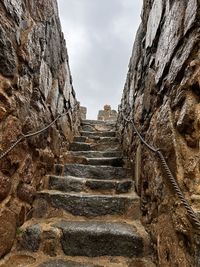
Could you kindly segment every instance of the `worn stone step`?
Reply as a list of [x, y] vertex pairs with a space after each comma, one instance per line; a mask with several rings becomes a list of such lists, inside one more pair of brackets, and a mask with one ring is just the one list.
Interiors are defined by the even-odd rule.
[[86, 137], [92, 138], [97, 136], [98, 137], [115, 137], [116, 135], [116, 131], [109, 131], [105, 132], [107, 131], [101, 132], [94, 132], [82, 131], [80, 132], [81, 136]]
[[62, 237], [61, 242], [63, 250], [66, 255], [96, 257], [108, 255], [113, 256], [126, 256], [124, 257], [142, 256], [144, 253], [144, 249], [143, 238], [138, 234], [136, 229], [129, 225], [121, 223], [93, 222], [68, 222], [63, 221], [54, 225], [61, 229], [63, 234]]
[[128, 192], [133, 188], [134, 182], [130, 180], [124, 180], [120, 181], [112, 180], [98, 180], [81, 178], [77, 177], [67, 176], [66, 177], [56, 176], [51, 175], [45, 177], [45, 187], [46, 189], [63, 191], [64, 192], [87, 192], [91, 191], [104, 192], [111, 193], [109, 194], [115, 193], [119, 194]]
[[[61, 259], [55, 260], [52, 259], [48, 261], [33, 267], [109, 267], [113, 266], [113, 262], [115, 263], [114, 267], [156, 267], [156, 265], [150, 260], [152, 259], [139, 258], [135, 258], [131, 260], [127, 260], [127, 258], [123, 259], [118, 259], [120, 258], [116, 256], [116, 258], [112, 256], [110, 259], [102, 259], [102, 257], [97, 259], [97, 257], [94, 258], [95, 263], [94, 264], [86, 262], [82, 262], [83, 258], [82, 256], [79, 260], [80, 261], [73, 261], [75, 260], [74, 258], [79, 258], [77, 257], [73, 257], [73, 260], [65, 260]], [[19, 266], [14, 266], [17, 267]]]
[[88, 150], [94, 151], [111, 150], [119, 150], [120, 145], [119, 142], [113, 141], [115, 142], [98, 142], [94, 143], [76, 142], [72, 142], [69, 147], [69, 150], [72, 151], [90, 151]]
[[[56, 257], [48, 256], [47, 251], [43, 248], [44, 252], [38, 252], [34, 253], [25, 251], [19, 252], [11, 253], [6, 257], [2, 260], [0, 260], [0, 267], [112, 267], [110, 266], [116, 267], [156, 267], [150, 259], [146, 257], [136, 257], [132, 258], [113, 256], [94, 257], [72, 256], [61, 255]], [[45, 247], [45, 240], [41, 242], [41, 246]], [[46, 240], [46, 243], [49, 244], [49, 240]], [[52, 246], [55, 247], [55, 245]], [[113, 265], [114, 262], [114, 266]]]
[[56, 166], [55, 164], [55, 173], [56, 175], [67, 176], [71, 176], [88, 178], [97, 179], [101, 179], [105, 180], [110, 179], [108, 180], [126, 179], [132, 177], [132, 173], [131, 169], [122, 168], [122, 167], [102, 166], [96, 166], [80, 164], [69, 164], [61, 165], [57, 164]]
[[66, 164], [73, 164], [96, 165], [94, 166], [103, 165], [118, 167], [122, 167], [125, 163], [125, 159], [124, 161], [122, 157], [104, 157], [88, 158], [84, 157], [86, 156], [75, 155], [70, 152], [66, 153], [65, 153], [62, 158], [62, 162]]
[[104, 165], [116, 167], [122, 167], [124, 164], [123, 158], [116, 157], [108, 158], [104, 157], [106, 158], [88, 158], [86, 159], [88, 164], [90, 165], [94, 165], [96, 166], [100, 165], [102, 166]]
[[72, 142], [69, 146], [69, 150], [72, 151], [87, 151], [91, 150], [91, 148], [90, 144], [82, 142]]
[[87, 124], [94, 125], [110, 125], [115, 126], [116, 124], [116, 122], [114, 121], [109, 121], [95, 120], [82, 120], [81, 123], [81, 125], [89, 125]]
[[115, 131], [116, 129], [116, 122], [108, 122], [100, 121], [84, 120], [86, 121], [82, 121], [81, 125], [82, 131], [96, 132], [100, 132]]
[[71, 154], [75, 156], [82, 156], [88, 158], [99, 158], [110, 157], [108, 158], [113, 157], [122, 157], [122, 152], [120, 151], [70, 151], [70, 155]]
[[[48, 223], [48, 222], [27, 224], [20, 228], [20, 233], [17, 238], [17, 249], [23, 251], [36, 252], [40, 249], [44, 250], [45, 253], [49, 252], [50, 256], [56, 255], [59, 249], [60, 247], [67, 256], [83, 256], [90, 257], [113, 256], [118, 256], [131, 258], [134, 257], [142, 257], [148, 253], [148, 247], [149, 243], [147, 235], [143, 227], [136, 224], [129, 224], [121, 222], [86, 221], [72, 221], [60, 220], [55, 218], [52, 222]], [[51, 250], [47, 251], [47, 243]]]
[[44, 190], [37, 193], [36, 198], [35, 214], [38, 214], [37, 210], [41, 208], [40, 204], [44, 206], [44, 199], [46, 203], [46, 212], [43, 207], [43, 216], [45, 217], [48, 212], [49, 207], [51, 207], [62, 210], [76, 216], [94, 217], [108, 215], [122, 215], [127, 218], [138, 219], [140, 215], [139, 198], [134, 192], [128, 194], [114, 195], [110, 195], [79, 193], [66, 193], [58, 191], [50, 190]]
[[75, 136], [73, 140], [73, 142], [77, 142], [80, 143], [80, 142], [92, 144], [96, 143], [97, 144], [101, 144], [99, 143], [104, 144], [108, 143], [110, 144], [119, 143], [119, 141], [117, 137], [103, 137], [95, 136], [88, 138], [90, 137], [79, 136]]

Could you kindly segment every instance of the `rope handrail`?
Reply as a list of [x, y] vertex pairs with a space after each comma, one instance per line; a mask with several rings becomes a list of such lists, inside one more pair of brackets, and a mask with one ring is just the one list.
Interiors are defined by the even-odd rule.
[[[66, 115], [72, 110], [73, 110], [73, 108], [71, 107], [69, 108], [68, 109], [68, 110], [62, 113], [57, 115], [57, 116], [53, 121], [43, 128], [35, 132], [25, 134], [21, 133], [21, 135], [8, 149], [1, 153], [0, 154], [0, 161], [3, 158], [11, 151], [21, 142], [25, 140], [27, 138], [35, 136], [47, 130], [60, 118]], [[75, 110], [76, 109], [78, 105], [75, 105], [74, 107], [74, 112]]]
[[200, 231], [200, 221], [196, 214], [187, 200], [184, 195], [176, 179], [173, 175], [167, 163], [163, 154], [160, 149], [161, 148], [156, 148], [151, 145], [148, 143], [147, 143], [138, 130], [134, 122], [134, 118], [130, 119], [126, 118], [123, 111], [121, 111], [121, 114], [124, 120], [129, 123], [132, 123], [133, 127], [134, 130], [141, 141], [147, 148], [156, 154], [157, 154], [160, 159], [161, 164], [171, 184], [179, 199], [183, 205], [186, 210], [189, 217], [193, 223], [196, 228]]

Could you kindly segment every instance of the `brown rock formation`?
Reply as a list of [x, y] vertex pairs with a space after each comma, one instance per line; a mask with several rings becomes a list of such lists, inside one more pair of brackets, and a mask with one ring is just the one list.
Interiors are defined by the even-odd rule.
[[[0, 150], [3, 152], [23, 133], [33, 132], [42, 128], [51, 122], [57, 115], [76, 105], [75, 93], [73, 89], [71, 76], [68, 63], [68, 57], [58, 15], [57, 5], [55, 0], [12, 1], [2, 0], [0, 3]], [[4, 158], [0, 162], [1, 171], [0, 176], [0, 230], [1, 234], [0, 251], [0, 257], [7, 253], [10, 249], [14, 240], [17, 227], [23, 223], [31, 207], [35, 190], [39, 187], [41, 179], [48, 170], [50, 170], [54, 162], [58, 160], [63, 148], [67, 148], [69, 142], [77, 130], [79, 124], [79, 120], [75, 113], [70, 112], [67, 116], [64, 116], [48, 130], [39, 135], [26, 140], [21, 143]]]
[[[150, 1], [145, 0], [142, 15], [142, 22], [138, 30], [129, 66], [129, 70], [123, 94], [118, 121], [119, 132], [122, 137], [121, 141], [125, 152], [133, 161], [135, 167], [136, 185], [142, 200], [143, 220], [150, 232], [157, 252], [159, 266], [166, 267], [185, 266], [200, 266], [200, 261], [198, 245], [199, 235], [195, 234], [195, 229], [188, 220], [184, 209], [162, 171], [159, 159], [139, 143], [130, 124], [126, 124], [121, 115], [122, 110], [125, 110], [125, 115], [134, 118], [135, 124], [148, 142], [162, 150], [169, 165], [188, 201], [194, 208], [199, 206], [200, 192], [199, 179], [200, 175], [199, 136], [200, 79], [199, 20], [200, 2], [195, 0], [185, 1], [179, 0], [169, 1], [171, 0], [162, 1], [158, 0]], [[192, 202], [192, 198], [196, 205], [195, 207]]]

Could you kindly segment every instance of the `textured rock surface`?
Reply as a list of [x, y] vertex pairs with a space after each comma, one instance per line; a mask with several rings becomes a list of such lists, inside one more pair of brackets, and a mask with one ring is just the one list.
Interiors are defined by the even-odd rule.
[[178, 266], [199, 266], [199, 250], [196, 245], [197, 236], [193, 233], [194, 229], [186, 217], [185, 211], [162, 173], [158, 158], [140, 144], [133, 131], [131, 124], [127, 125], [122, 117], [121, 110], [125, 110], [126, 116], [131, 115], [134, 119], [136, 125], [147, 141], [162, 150], [171, 169], [190, 203], [192, 194], [200, 195], [200, 182], [199, 131], [200, 83], [199, 76], [200, 72], [199, 27], [199, 16], [200, 2], [195, 0], [188, 1], [176, 0], [172, 1], [144, 0], [142, 16], [142, 22], [138, 30], [129, 67], [127, 78], [119, 111], [118, 124], [119, 133], [124, 152], [132, 161], [134, 166], [137, 191], [141, 197], [143, 220], [151, 234], [157, 254], [159, 266], [173, 267]]
[[16, 220], [14, 212], [10, 211], [10, 210], [5, 208], [5, 209], [1, 211], [0, 218], [0, 234], [1, 238], [0, 245], [0, 257], [4, 256], [5, 254], [9, 252], [14, 242], [16, 232], [15, 227], [16, 229]]
[[[57, 4], [55, 0], [45, 1], [34, 0], [32, 1], [1, 0], [0, 5], [0, 152], [5, 151], [23, 133], [33, 132], [42, 128], [48, 124], [68, 107], [74, 107], [77, 103], [73, 89], [71, 76], [68, 61], [68, 57], [58, 15]], [[48, 130], [37, 136], [28, 139], [20, 144], [4, 158], [0, 162], [0, 208], [1, 212], [0, 217], [0, 229], [1, 233], [0, 252], [0, 257], [9, 251], [12, 245], [16, 231], [16, 227], [20, 226], [24, 221], [31, 207], [35, 192], [40, 184], [41, 179], [47, 171], [51, 170], [54, 162], [58, 159], [61, 154], [63, 149], [67, 149], [68, 145], [74, 134], [78, 132], [79, 119], [76, 112], [70, 112], [68, 116], [64, 116], [53, 126]], [[8, 213], [7, 221], [1, 217]], [[13, 213], [15, 214], [14, 219], [10, 219]]]
[[[80, 267], [80, 264], [72, 261], [56, 260], [51, 260], [51, 261], [44, 263], [38, 266], [39, 267]], [[85, 264], [83, 262], [82, 267], [103, 267], [99, 265]]]
[[[138, 219], [140, 214], [139, 205], [139, 199], [137, 195], [133, 193], [129, 195], [108, 195], [88, 194], [62, 193], [64, 192], [45, 190], [47, 191], [41, 191], [37, 196], [37, 200], [45, 200], [51, 206], [57, 209], [62, 209], [71, 214], [78, 216], [93, 217], [107, 215], [122, 215], [126, 217], [134, 219]], [[43, 210], [44, 215], [46, 210]], [[40, 206], [37, 208], [40, 209]]]
[[67, 255], [72, 255], [74, 256], [79, 255], [83, 256], [94, 257], [108, 255], [108, 251], [110, 256], [127, 256], [125, 257], [141, 256], [143, 253], [143, 248], [144, 246], [142, 237], [137, 233], [136, 229], [128, 225], [120, 223], [89, 222], [61, 222], [55, 225], [55, 226], [60, 228], [62, 230], [63, 234], [61, 241], [64, 253]]

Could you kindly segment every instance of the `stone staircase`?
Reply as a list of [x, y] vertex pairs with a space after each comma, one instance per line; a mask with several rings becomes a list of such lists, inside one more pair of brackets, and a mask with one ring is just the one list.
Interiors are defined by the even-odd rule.
[[119, 143], [116, 137], [115, 126], [114, 122], [90, 121], [82, 121], [81, 136], [75, 137], [73, 142], [70, 146], [70, 151], [65, 154], [63, 159], [64, 164], [55, 165], [55, 173], [45, 177], [43, 189], [38, 192], [34, 203], [33, 216], [18, 230], [16, 243], [11, 253], [0, 263], [0, 267], [76, 267], [80, 266], [87, 267], [155, 267], [150, 258], [151, 254], [150, 241], [148, 235], [140, 222], [140, 209], [139, 198], [135, 192], [131, 169], [127, 168], [122, 156]]

